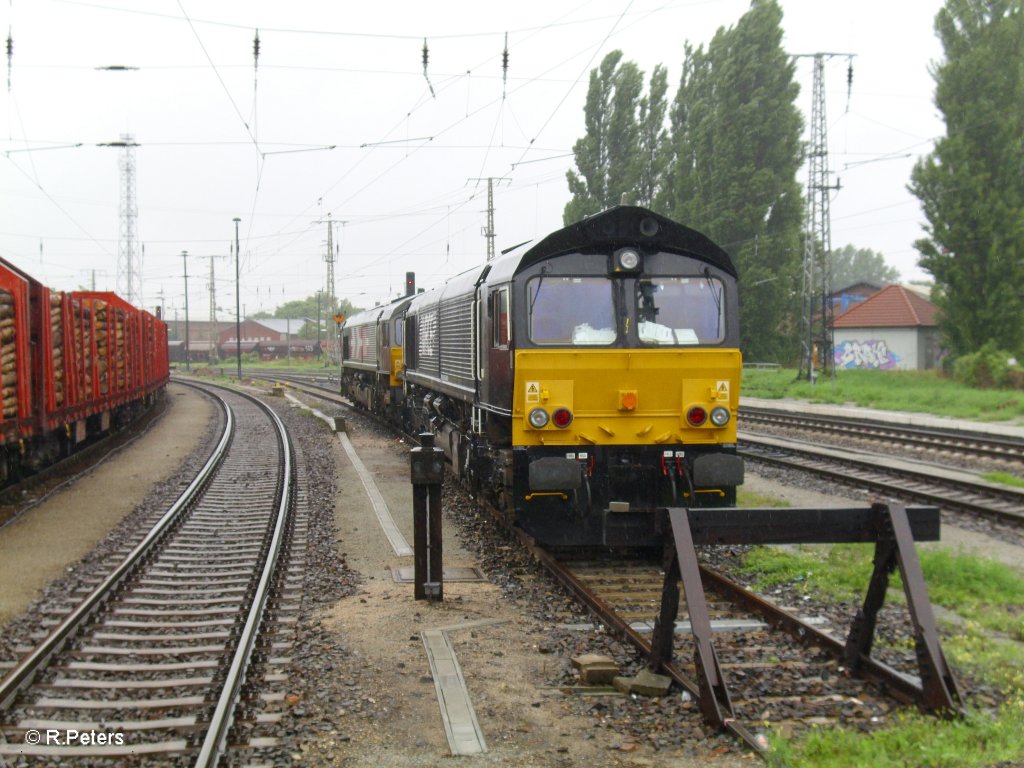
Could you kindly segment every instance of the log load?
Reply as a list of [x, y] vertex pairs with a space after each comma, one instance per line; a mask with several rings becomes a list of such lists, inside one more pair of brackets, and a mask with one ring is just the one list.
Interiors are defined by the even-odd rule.
[[50, 294], [50, 318], [54, 379], [55, 403], [57, 407], [63, 406], [65, 402], [66, 381], [64, 336], [63, 327], [63, 302], [64, 294], [53, 290]]
[[12, 295], [5, 290], [0, 289], [0, 385], [2, 385], [2, 413], [4, 419], [16, 418], [18, 414], [17, 371], [17, 358], [15, 340], [16, 325], [14, 299]]

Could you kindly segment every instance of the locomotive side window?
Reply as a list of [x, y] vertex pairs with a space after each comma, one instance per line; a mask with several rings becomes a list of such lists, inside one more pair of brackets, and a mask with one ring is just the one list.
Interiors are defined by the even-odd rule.
[[639, 340], [643, 343], [658, 345], [687, 345], [720, 343], [724, 337], [723, 284], [715, 277], [664, 277], [638, 280], [636, 292]]
[[491, 296], [492, 302], [492, 347], [507, 347], [509, 343], [509, 325], [508, 321], [509, 307], [509, 293], [506, 287], [493, 292]]
[[405, 364], [406, 368], [415, 369], [417, 366], [418, 359], [416, 347], [416, 321], [415, 317], [411, 316], [405, 319], [405, 331], [404, 335], [407, 340], [404, 348]]
[[610, 345], [616, 340], [616, 325], [612, 283], [607, 277], [555, 277], [543, 275], [531, 279], [527, 285], [527, 305], [529, 309], [529, 334], [531, 341], [538, 344], [583, 346]]
[[403, 342], [403, 323], [402, 319], [396, 319], [394, 322], [394, 346], [402, 346]]

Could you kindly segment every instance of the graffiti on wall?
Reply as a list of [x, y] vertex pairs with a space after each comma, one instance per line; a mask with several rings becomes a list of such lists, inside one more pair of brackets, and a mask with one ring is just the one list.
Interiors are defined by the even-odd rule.
[[859, 341], [853, 340], [843, 342], [835, 347], [834, 361], [836, 368], [861, 368], [886, 370], [896, 368], [900, 361], [899, 356], [889, 350], [887, 344], [884, 340]]

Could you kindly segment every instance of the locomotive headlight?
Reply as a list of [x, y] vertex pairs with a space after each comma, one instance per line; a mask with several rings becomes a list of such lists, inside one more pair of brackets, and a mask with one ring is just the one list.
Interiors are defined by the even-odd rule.
[[710, 418], [711, 422], [717, 427], [723, 427], [729, 422], [731, 415], [728, 409], [720, 406], [711, 409]]
[[535, 408], [529, 412], [528, 419], [530, 425], [536, 429], [542, 429], [549, 423], [549, 415], [543, 408]]
[[638, 266], [640, 261], [640, 257], [638, 252], [632, 249], [624, 249], [618, 253], [618, 264], [621, 269], [629, 271], [635, 270]]

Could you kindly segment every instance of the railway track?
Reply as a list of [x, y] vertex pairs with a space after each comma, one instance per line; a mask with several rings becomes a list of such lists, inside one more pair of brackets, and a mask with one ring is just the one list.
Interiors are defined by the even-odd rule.
[[891, 457], [817, 445], [789, 439], [742, 432], [738, 435], [740, 454], [746, 458], [781, 467], [801, 470], [914, 503], [934, 504], [943, 508], [993, 519], [1019, 527], [1024, 525], [1024, 489], [988, 482], [970, 473], [925, 463], [896, 460]]
[[71, 610], [53, 618], [53, 629], [6, 674], [0, 684], [0, 762], [56, 759], [81, 764], [121, 764], [126, 758], [214, 766], [226, 751], [229, 732], [238, 740], [239, 726], [268, 720], [253, 713], [252, 694], [264, 673], [254, 662], [272, 648], [273, 614], [289, 611], [281, 592], [288, 584], [280, 564], [286, 555], [296, 522], [293, 518], [293, 457], [284, 425], [272, 410], [248, 395], [226, 391], [217, 396], [224, 410], [225, 429], [215, 450], [197, 477], [111, 573], [97, 577]]
[[[852, 675], [844, 660], [845, 628], [832, 625], [827, 618], [798, 616], [793, 610], [776, 606], [708, 565], [700, 565], [700, 575], [710, 598], [706, 607], [712, 622], [720, 674], [732, 692], [724, 695], [736, 716], [726, 718], [723, 727], [760, 754], [767, 751], [765, 732], [772, 729], [790, 732], [817, 726], [857, 723], [864, 727], [884, 721], [896, 706], [915, 702], [920, 684], [910, 659], [898, 669], [872, 660], [861, 668], [859, 677]], [[557, 555], [527, 541], [528, 546], [559, 582], [584, 604], [613, 632], [629, 641], [646, 658], [652, 653], [652, 634], [661, 605], [664, 575], [662, 565], [648, 560], [582, 559]], [[659, 670], [680, 685], [703, 708], [701, 687], [689, 670], [700, 670], [695, 641], [683, 596], [673, 638], [673, 661]]]
[[962, 456], [976, 462], [979, 457], [1000, 462], [1024, 470], [1024, 439], [973, 430], [952, 427], [945, 429], [887, 422], [877, 420], [801, 413], [787, 410], [742, 406], [739, 412], [739, 421], [744, 431], [783, 430], [790, 433], [809, 434], [817, 443], [827, 439], [853, 441], [863, 444], [883, 445], [889, 451], [896, 445], [920, 453], [938, 454], [949, 460]]

